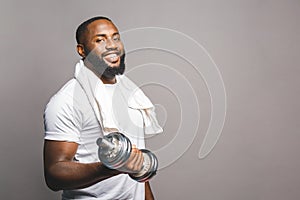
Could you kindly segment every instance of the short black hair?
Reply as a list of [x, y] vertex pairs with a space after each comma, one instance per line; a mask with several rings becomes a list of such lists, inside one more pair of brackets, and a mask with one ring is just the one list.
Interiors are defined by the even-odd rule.
[[111, 22], [112, 22], [111, 19], [108, 18], [103, 16], [97, 16], [92, 18], [91, 18], [81, 23], [78, 27], [76, 31], [76, 38], [77, 44], [82, 44], [83, 42], [83, 37], [85, 33], [87, 30], [87, 26], [93, 22], [97, 20], [101, 20], [102, 19], [107, 20]]

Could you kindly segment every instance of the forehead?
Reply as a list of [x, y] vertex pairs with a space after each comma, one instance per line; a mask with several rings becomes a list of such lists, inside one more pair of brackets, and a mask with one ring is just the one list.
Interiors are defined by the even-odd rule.
[[96, 35], [113, 35], [114, 33], [118, 33], [118, 30], [116, 26], [110, 21], [104, 19], [100, 19], [93, 22], [87, 26], [87, 32], [90, 37], [92, 37]]

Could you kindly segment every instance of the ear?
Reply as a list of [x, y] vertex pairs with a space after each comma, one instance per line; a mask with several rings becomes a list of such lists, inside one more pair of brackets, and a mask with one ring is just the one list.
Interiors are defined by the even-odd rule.
[[84, 47], [82, 44], [78, 44], [77, 47], [77, 51], [79, 55], [83, 58], [85, 58], [86, 57]]

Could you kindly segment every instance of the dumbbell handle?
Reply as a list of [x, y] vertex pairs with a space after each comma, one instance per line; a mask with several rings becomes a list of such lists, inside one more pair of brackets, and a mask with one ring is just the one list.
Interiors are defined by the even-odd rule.
[[111, 150], [115, 148], [115, 145], [109, 141], [105, 138], [100, 138], [97, 140], [97, 144], [100, 145], [100, 144], [104, 146], [102, 147], [109, 149], [107, 150]]

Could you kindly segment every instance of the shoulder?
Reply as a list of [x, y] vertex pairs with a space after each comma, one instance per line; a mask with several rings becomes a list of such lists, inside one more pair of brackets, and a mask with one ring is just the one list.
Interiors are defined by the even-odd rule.
[[75, 109], [79, 109], [81, 107], [80, 105], [85, 98], [85, 94], [80, 85], [74, 78], [70, 80], [57, 92], [57, 93], [52, 96], [46, 106], [45, 112], [52, 112], [50, 111], [56, 112], [60, 111], [63, 112], [70, 111]]
[[77, 79], [73, 78], [63, 85], [61, 88], [52, 98], [55, 97], [62, 97], [60, 96], [68, 97], [72, 97], [70, 98], [77, 97], [81, 92], [82, 94], [82, 90], [80, 84], [75, 80]]

